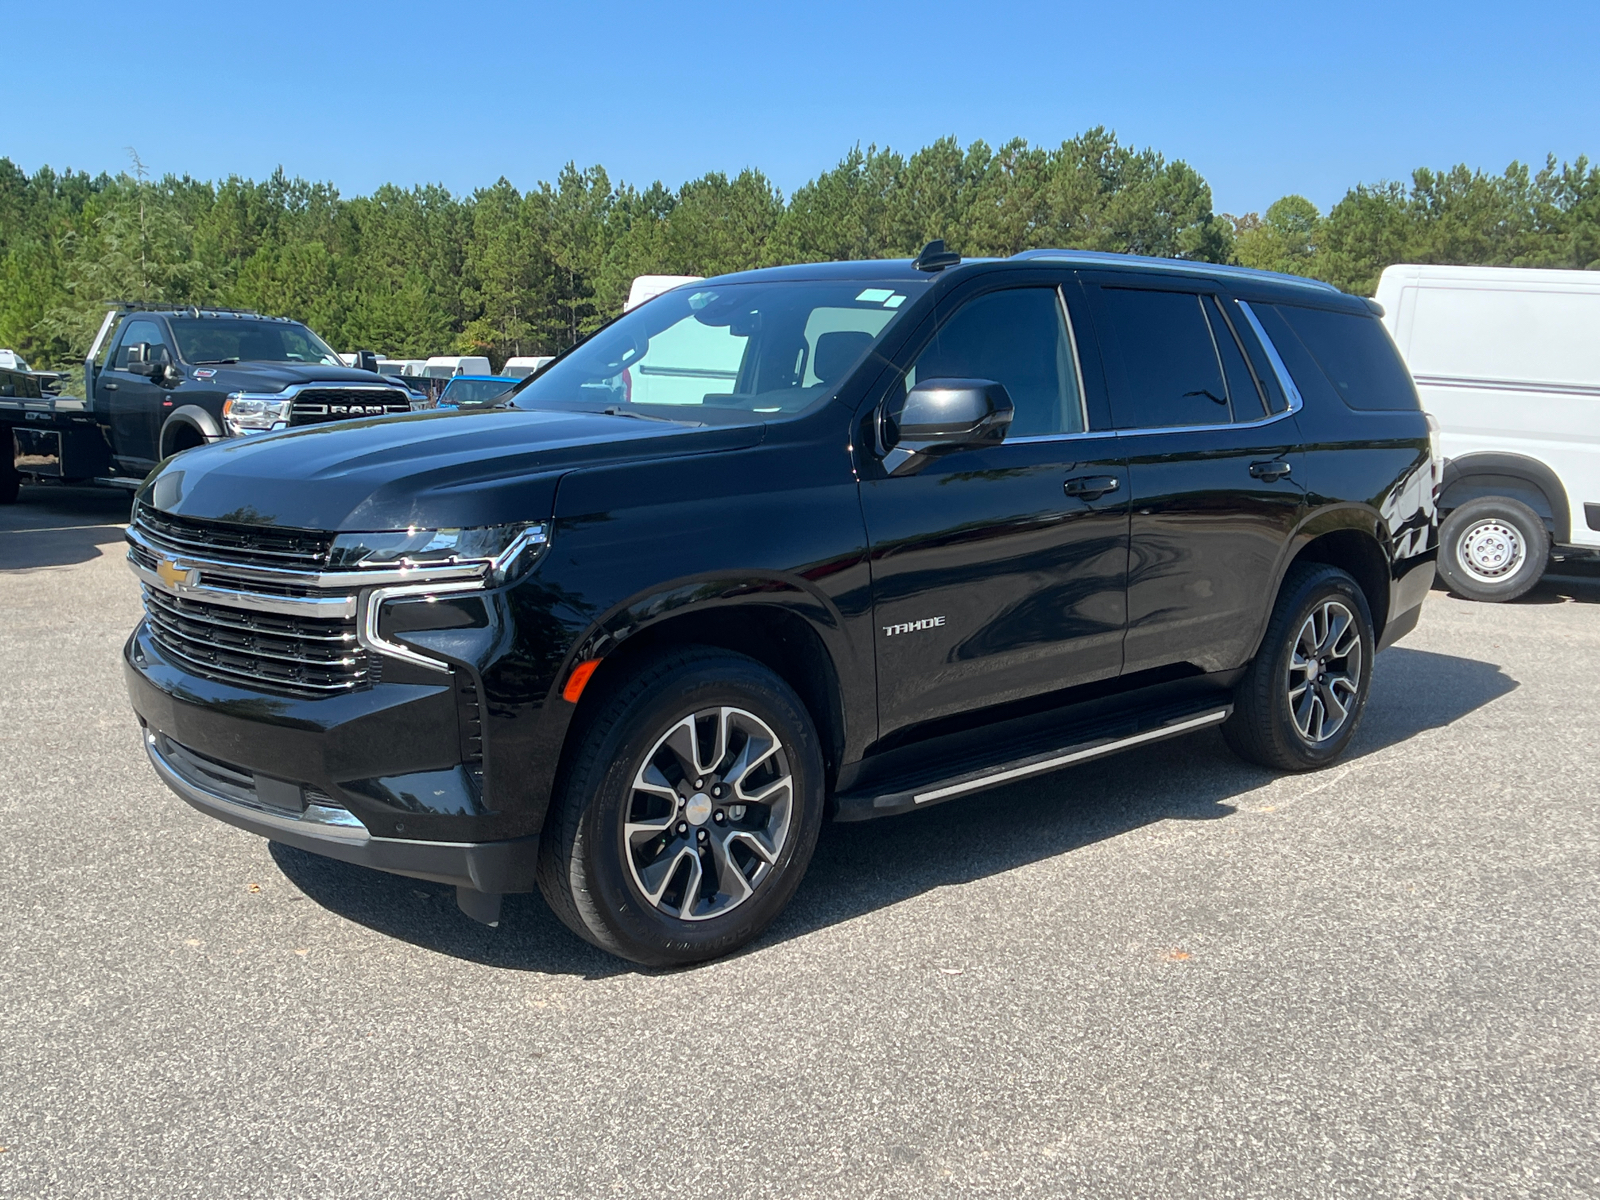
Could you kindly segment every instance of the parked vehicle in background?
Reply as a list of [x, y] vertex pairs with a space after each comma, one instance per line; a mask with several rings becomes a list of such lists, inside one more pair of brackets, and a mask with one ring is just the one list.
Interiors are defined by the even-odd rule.
[[507, 359], [500, 374], [519, 380], [534, 373], [553, 360], [554, 356], [515, 356]]
[[1600, 554], [1600, 272], [1396, 264], [1383, 271], [1377, 294], [1387, 325], [1411, 371], [1427, 411], [1437, 420], [1445, 464], [1439, 505], [1442, 516], [1439, 573], [1452, 592], [1475, 600], [1504, 601], [1524, 594], [1539, 580], [1551, 558]]
[[393, 359], [381, 356], [377, 361], [376, 368], [377, 372], [387, 378], [391, 378], [420, 375], [421, 369], [427, 364], [425, 359]]
[[447, 380], [462, 375], [490, 375], [492, 370], [489, 358], [480, 356], [434, 356], [427, 359], [419, 375], [426, 378]]
[[704, 277], [689, 275], [641, 275], [633, 279], [630, 292], [623, 309], [624, 314], [657, 296], [682, 285], [699, 281]]
[[116, 305], [107, 314], [85, 360], [85, 400], [46, 393], [0, 398], [0, 457], [0, 503], [15, 500], [22, 477], [135, 487], [161, 459], [220, 439], [334, 421], [412, 411], [411, 395], [372, 372], [345, 367], [336, 353], [302, 323], [243, 310]]
[[507, 376], [477, 375], [462, 375], [449, 380], [435, 405], [442, 409], [455, 409], [483, 407], [502, 399], [519, 380]]
[[1377, 652], [1412, 630], [1433, 579], [1435, 460], [1416, 389], [1370, 303], [1307, 280], [1193, 263], [1058, 251], [964, 264], [936, 242], [914, 262], [823, 263], [734, 274], [662, 295], [602, 329], [516, 389], [512, 406], [275, 436], [240, 455], [209, 447], [158, 471], [138, 494], [127, 540], [147, 612], [125, 647], [125, 673], [153, 768], [186, 801], [217, 818], [309, 852], [455, 885], [464, 912], [494, 923], [504, 892], [541, 888], [559, 918], [592, 943], [642, 964], [683, 964], [727, 953], [758, 935], [795, 893], [824, 819], [860, 820], [902, 813], [1197, 729], [1218, 728], [1242, 756], [1276, 769], [1309, 770], [1337, 762], [1358, 730]]

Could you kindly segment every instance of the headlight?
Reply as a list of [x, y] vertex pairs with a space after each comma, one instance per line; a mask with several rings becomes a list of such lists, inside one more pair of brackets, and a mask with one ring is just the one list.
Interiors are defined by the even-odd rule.
[[494, 583], [503, 583], [528, 570], [548, 543], [548, 527], [541, 523], [449, 529], [417, 529], [339, 534], [334, 541], [330, 558], [331, 569], [344, 569], [445, 566], [487, 562]]
[[240, 436], [244, 434], [286, 428], [290, 417], [291, 403], [289, 399], [274, 399], [238, 393], [233, 393], [226, 399], [223, 408], [223, 419], [228, 433], [232, 436]]

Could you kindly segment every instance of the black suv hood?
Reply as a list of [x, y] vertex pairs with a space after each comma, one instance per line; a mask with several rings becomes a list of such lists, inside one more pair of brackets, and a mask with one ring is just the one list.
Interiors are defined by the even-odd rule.
[[[375, 373], [341, 366], [337, 367], [311, 363], [259, 362], [241, 362], [224, 364], [186, 364], [189, 376], [212, 386], [228, 390], [274, 393], [295, 384], [324, 383], [349, 386], [358, 384], [400, 386], [395, 382]], [[195, 372], [214, 371], [213, 376], [197, 377]]]
[[714, 452], [753, 446], [763, 438], [764, 426], [707, 427], [588, 413], [505, 409], [427, 413], [355, 421], [229, 440], [185, 452], [165, 462], [140, 488], [139, 499], [169, 513], [200, 518], [328, 531], [467, 527], [549, 519], [553, 514], [555, 486], [561, 474], [576, 467], [625, 459]]

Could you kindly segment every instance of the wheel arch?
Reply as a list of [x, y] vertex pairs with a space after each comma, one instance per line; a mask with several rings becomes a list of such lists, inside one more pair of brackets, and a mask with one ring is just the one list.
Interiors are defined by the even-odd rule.
[[1524, 503], [1543, 519], [1555, 543], [1564, 544], [1571, 540], [1571, 509], [1566, 490], [1554, 470], [1539, 460], [1519, 454], [1484, 452], [1468, 454], [1449, 460], [1444, 467], [1438, 505], [1442, 516], [1470, 500], [1487, 497], [1507, 497]]
[[203, 408], [192, 404], [179, 407], [170, 413], [161, 427], [159, 445], [159, 458], [164, 459], [177, 452], [173, 444], [184, 431], [193, 430], [201, 436], [202, 444], [221, 439], [224, 435], [215, 418]]

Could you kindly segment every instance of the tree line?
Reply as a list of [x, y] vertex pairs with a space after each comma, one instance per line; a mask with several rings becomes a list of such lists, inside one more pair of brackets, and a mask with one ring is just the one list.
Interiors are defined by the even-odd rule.
[[1052, 148], [943, 139], [911, 154], [861, 147], [786, 198], [759, 170], [709, 174], [675, 188], [614, 182], [603, 168], [566, 166], [555, 179], [521, 192], [505, 180], [460, 197], [439, 186], [381, 187], [368, 196], [342, 197], [333, 186], [275, 173], [265, 181], [151, 177], [133, 152], [130, 170], [114, 176], [40, 168], [31, 175], [0, 157], [0, 342], [38, 365], [66, 367], [82, 357], [109, 299], [239, 306], [304, 320], [341, 351], [366, 347], [401, 358], [450, 352], [487, 354], [496, 365], [512, 354], [556, 353], [618, 313], [633, 276], [645, 273], [710, 275], [778, 263], [909, 256], [935, 237], [967, 256], [1003, 256], [1036, 247], [1069, 247], [1233, 263], [1314, 276], [1367, 295], [1384, 266], [1399, 261], [1600, 268], [1600, 170], [1582, 158], [1533, 171], [1517, 162], [1498, 176], [1460, 166], [1440, 172], [1420, 168], [1409, 181], [1356, 186], [1326, 214], [1294, 194], [1240, 218], [1214, 212], [1209, 185], [1189, 164], [1123, 144], [1099, 127]]

